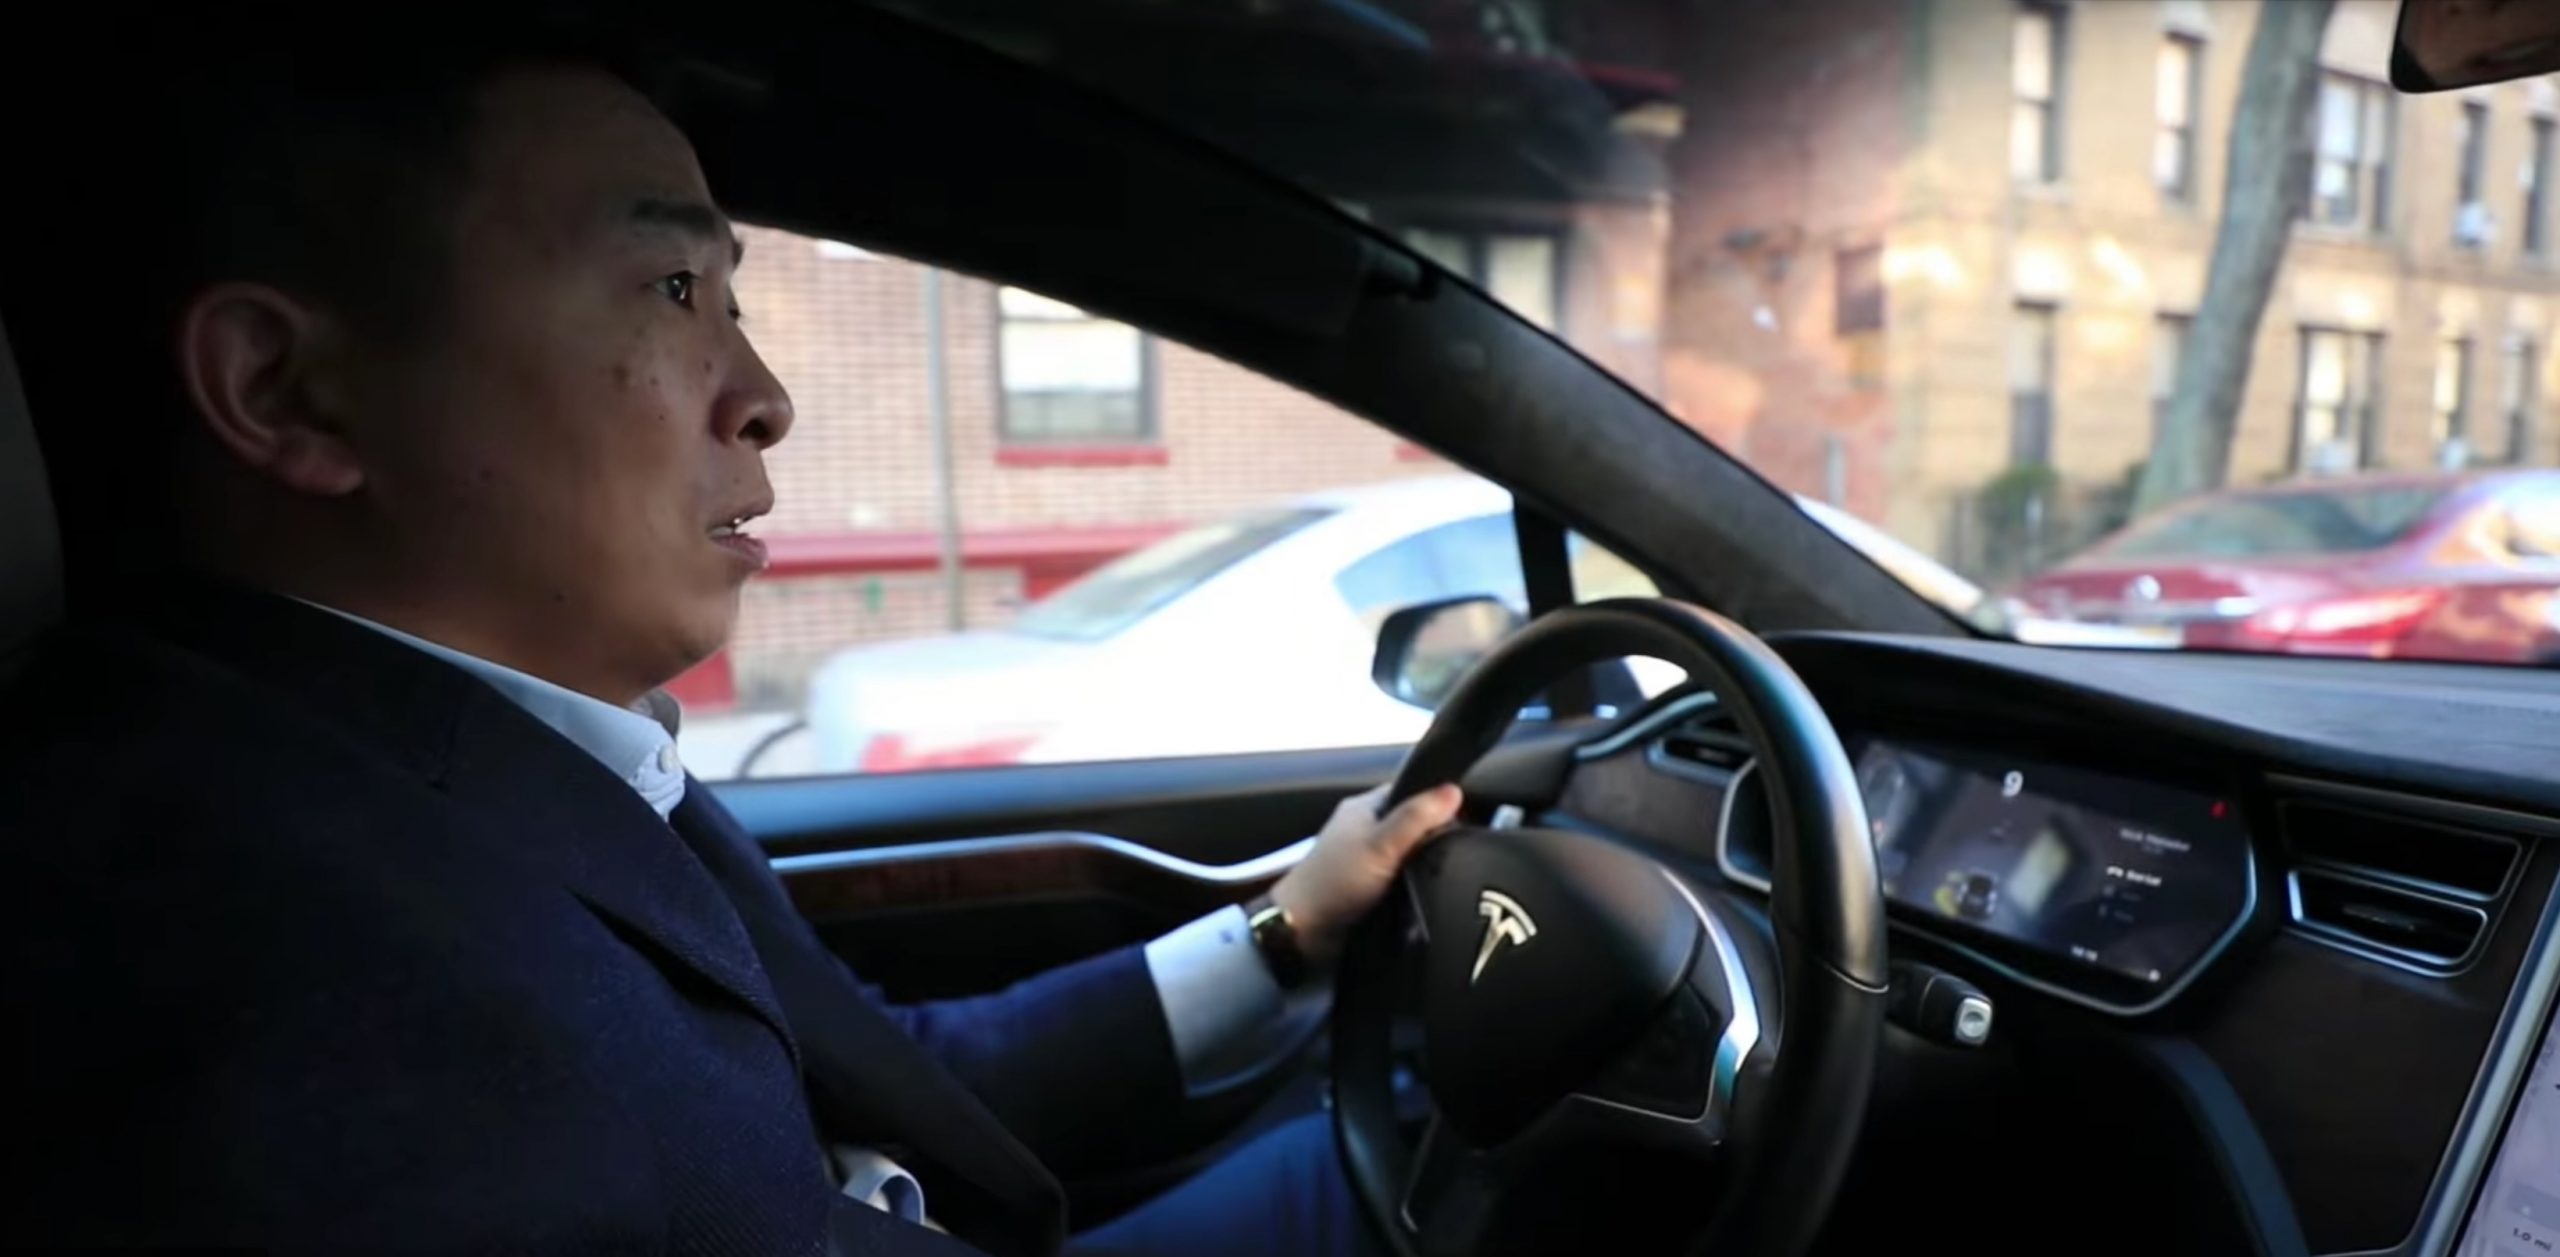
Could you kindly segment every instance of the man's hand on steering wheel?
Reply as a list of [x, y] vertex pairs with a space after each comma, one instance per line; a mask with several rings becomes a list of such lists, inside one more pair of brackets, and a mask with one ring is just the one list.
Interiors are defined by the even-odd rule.
[[1443, 831], [1455, 818], [1463, 798], [1457, 785], [1445, 785], [1416, 794], [1382, 816], [1378, 813], [1391, 787], [1384, 785], [1341, 801], [1318, 836], [1312, 852], [1270, 889], [1271, 899], [1286, 915], [1303, 955], [1317, 966], [1329, 966], [1341, 955], [1351, 930], [1377, 905], [1411, 855]]

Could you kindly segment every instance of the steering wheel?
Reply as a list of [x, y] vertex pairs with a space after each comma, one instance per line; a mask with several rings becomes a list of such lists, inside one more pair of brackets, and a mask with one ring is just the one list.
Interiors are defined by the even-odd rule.
[[[1558, 829], [1460, 827], [1416, 854], [1378, 910], [1355, 931], [1339, 974], [1333, 1025], [1333, 1115], [1349, 1178], [1372, 1220], [1401, 1257], [1605, 1246], [1614, 1251], [1696, 1251], [1769, 1257], [1801, 1253], [1826, 1218], [1863, 1121], [1883, 1021], [1888, 980], [1884, 908], [1861, 793], [1837, 734], [1802, 681], [1756, 636], [1710, 611], [1663, 599], [1619, 599], [1554, 611], [1508, 638], [1458, 685], [1402, 765], [1385, 806], [1462, 775], [1497, 742], [1522, 706], [1569, 669], [1630, 655], [1666, 659], [1712, 690], [1754, 746], [1778, 831], [1767, 917], [1643, 853], [1601, 836]], [[1398, 1022], [1419, 1003], [1422, 1088], [1396, 1087]]]

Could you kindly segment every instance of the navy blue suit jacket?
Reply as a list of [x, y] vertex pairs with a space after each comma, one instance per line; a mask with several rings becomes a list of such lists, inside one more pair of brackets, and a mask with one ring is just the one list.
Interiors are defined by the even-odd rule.
[[0, 728], [0, 903], [12, 1031], [4, 1111], [18, 1164], [0, 1179], [0, 1239], [218, 1242], [301, 1250], [932, 1254], [960, 1244], [840, 1198], [823, 1167], [825, 1140], [880, 1144], [919, 1173], [937, 1220], [974, 1246], [1008, 1254], [1052, 1250], [1062, 1236], [1061, 1194], [1031, 1148], [1070, 1149], [1085, 1130], [1179, 1101], [1179, 1071], [1143, 955], [1131, 948], [1067, 966], [991, 998], [909, 1008], [886, 1005], [819, 944], [745, 834], [698, 783], [668, 824], [592, 758], [462, 671], [338, 618], [268, 595], [200, 587], [141, 615], [62, 630], [14, 686]]

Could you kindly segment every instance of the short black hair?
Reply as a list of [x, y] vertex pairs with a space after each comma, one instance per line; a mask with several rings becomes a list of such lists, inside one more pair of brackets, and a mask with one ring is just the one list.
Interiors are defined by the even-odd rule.
[[231, 279], [267, 283], [332, 308], [367, 333], [405, 339], [444, 319], [456, 257], [452, 219], [468, 185], [479, 90], [508, 71], [549, 67], [605, 71], [656, 100], [654, 56], [565, 23], [532, 18], [470, 26], [457, 9], [432, 31], [386, 13], [247, 2], [75, 20], [57, 47], [69, 76], [50, 84], [23, 77], [0, 88], [11, 117], [11, 164], [25, 191], [4, 213], [12, 241], [41, 255], [0, 278], [0, 300], [38, 418], [78, 600], [83, 574], [149, 572], [170, 549], [179, 452], [201, 439], [171, 351], [177, 315], [206, 286]]
[[648, 79], [630, 53], [549, 25], [423, 33], [391, 26], [315, 39], [307, 33], [244, 40], [227, 27], [221, 57], [190, 56], [165, 86], [181, 93], [166, 140], [172, 232], [161, 276], [168, 313], [206, 284], [232, 279], [260, 280], [326, 303], [374, 332], [407, 333], [440, 311], [444, 281], [453, 263], [451, 223], [469, 175], [479, 91], [505, 72], [543, 68], [593, 70], [615, 75], [645, 93]]

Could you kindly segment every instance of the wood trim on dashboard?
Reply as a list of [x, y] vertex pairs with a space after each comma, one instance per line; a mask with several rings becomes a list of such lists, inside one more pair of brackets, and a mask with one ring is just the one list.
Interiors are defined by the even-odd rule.
[[814, 921], [831, 921], [875, 912], [1075, 896], [1117, 897], [1196, 914], [1243, 901], [1263, 890], [1304, 857], [1312, 838], [1234, 865], [1205, 865], [1106, 835], [1064, 832], [969, 839], [776, 858], [772, 863], [800, 910]]

